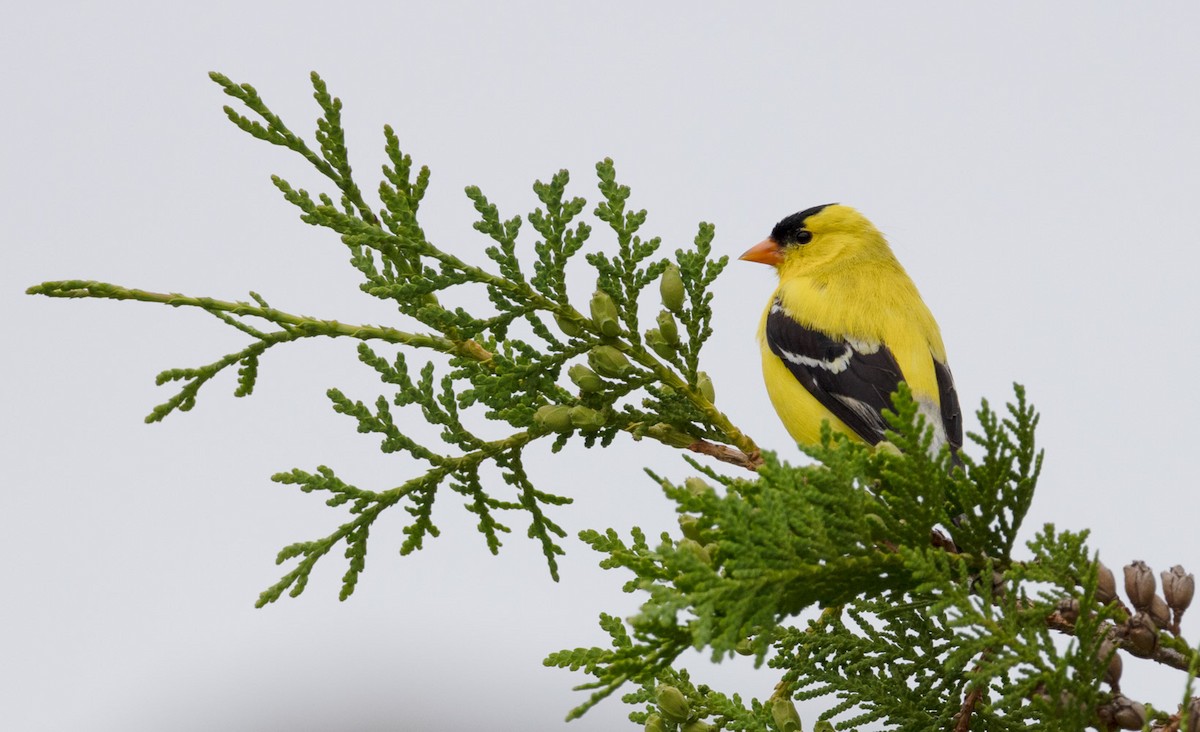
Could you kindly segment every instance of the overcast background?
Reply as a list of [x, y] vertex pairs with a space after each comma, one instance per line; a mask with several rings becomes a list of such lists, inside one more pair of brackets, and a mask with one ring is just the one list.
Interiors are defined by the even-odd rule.
[[[336, 385], [355, 398], [373, 399], [380, 389], [349, 341], [285, 345], [264, 358], [256, 395], [234, 400], [232, 374], [205, 388], [195, 410], [147, 427], [143, 415], [173, 393], [152, 383], [159, 370], [209, 363], [246, 340], [206, 314], [143, 304], [30, 298], [23, 288], [50, 279], [81, 278], [237, 300], [254, 288], [281, 309], [351, 322], [395, 322], [387, 307], [361, 294], [337, 237], [302, 224], [267, 179], [274, 172], [315, 191], [329, 188], [287, 152], [250, 138], [225, 121], [210, 69], [253, 84], [294, 130], [309, 136], [316, 116], [307, 74], [316, 68], [344, 101], [349, 147], [364, 189], [373, 190], [382, 158], [382, 125], [392, 123], [405, 149], [434, 170], [423, 222], [433, 240], [475, 262], [483, 259], [464, 185], [479, 184], [507, 216], [532, 209], [531, 181], [570, 168], [573, 192], [594, 201], [594, 162], [609, 155], [670, 250], [690, 242], [698, 220], [715, 222], [717, 252], [737, 256], [787, 213], [834, 200], [858, 206], [886, 233], [941, 324], [964, 406], [1005, 402], [1019, 380], [1041, 412], [1046, 471], [1024, 535], [1051, 520], [1064, 529], [1092, 529], [1092, 544], [1114, 568], [1134, 559], [1200, 569], [1194, 460], [1198, 362], [1196, 201], [1200, 186], [1200, 5], [1010, 2], [985, 8], [961, 3], [548, 3], [291, 3], [25, 3], [7, 8], [0, 38], [5, 104], [0, 120], [0, 301], [8, 331], [0, 375], [0, 460], [0, 726], [13, 730], [259, 730], [560, 729], [585, 677], [540, 666], [547, 651], [602, 642], [595, 617], [637, 606], [573, 535], [584, 527], [672, 528], [672, 512], [640, 466], [682, 478], [688, 469], [671, 451], [621, 438], [609, 452], [536, 453], [534, 478], [577, 501], [553, 514], [572, 534], [560, 584], [550, 582], [538, 549], [518, 528], [498, 558], [488, 555], [458, 497], [444, 499], [435, 515], [445, 534], [416, 556], [398, 557], [400, 517], [381, 518], [357, 594], [337, 603], [341, 556], [326, 558], [303, 596], [255, 611], [255, 597], [284, 571], [271, 563], [281, 545], [327, 535], [344, 515], [268, 477], [275, 471], [328, 464], [362, 487], [389, 488], [414, 470], [330, 411], [323, 390]], [[763, 446], [795, 455], [762, 390], [753, 330], [774, 279], [768, 268], [736, 261], [716, 286], [716, 332], [707, 352], [720, 406]], [[686, 661], [698, 680], [764, 698], [778, 679], [735, 662], [713, 667], [697, 656]], [[1183, 678], [1126, 662], [1126, 693], [1164, 707], [1178, 700]], [[568, 728], [621, 730], [628, 707], [613, 699]], [[803, 706], [807, 724], [829, 704]], [[593, 283], [575, 282], [581, 305]]]

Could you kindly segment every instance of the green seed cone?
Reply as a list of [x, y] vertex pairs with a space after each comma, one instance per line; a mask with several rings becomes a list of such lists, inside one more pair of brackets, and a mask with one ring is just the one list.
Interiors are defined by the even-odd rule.
[[645, 342], [652, 350], [661, 357], [669, 359], [675, 355], [675, 350], [666, 341], [661, 332], [657, 329], [651, 329], [646, 332]]
[[696, 442], [697, 439], [685, 433], [666, 423], [658, 423], [646, 428], [646, 434], [663, 443], [676, 447], [685, 448]]
[[714, 489], [702, 479], [697, 477], [690, 477], [685, 480], [684, 487], [695, 496], [702, 496], [714, 492]]
[[690, 707], [683, 693], [675, 687], [661, 684], [656, 690], [656, 703], [664, 718], [675, 723], [685, 722], [690, 714]]
[[591, 369], [581, 364], [572, 365], [568, 370], [568, 374], [570, 378], [583, 392], [592, 393], [602, 391], [606, 385], [604, 381]]
[[680, 345], [680, 341], [677, 323], [675, 319], [669, 311], [663, 309], [657, 317], [657, 322], [663, 338], [670, 346], [677, 347]]
[[602, 335], [609, 337], [615, 337], [621, 334], [621, 328], [618, 318], [618, 311], [611, 297], [602, 290], [597, 290], [593, 295], [590, 303], [591, 315], [593, 322]]
[[704, 372], [700, 370], [697, 374], [697, 387], [704, 398], [710, 402], [715, 402], [715, 391], [710, 377]]
[[599, 375], [611, 378], [620, 377], [631, 369], [632, 365], [626, 356], [619, 350], [611, 346], [601, 345], [593, 348], [589, 353], [588, 359], [590, 365]]
[[674, 728], [673, 724], [669, 724], [658, 714], [650, 714], [647, 718], [644, 728], [645, 732], [668, 732]]
[[680, 312], [684, 304], [685, 290], [680, 271], [676, 265], [670, 263], [664, 272], [660, 281], [660, 292], [663, 304], [669, 310], [676, 313]]
[[692, 539], [684, 538], [677, 543], [677, 548], [680, 553], [687, 553], [691, 554], [705, 564], [711, 564], [712, 560], [710, 552], [696, 541]]
[[790, 699], [782, 698], [775, 698], [771, 703], [771, 712], [773, 720], [781, 732], [802, 732], [802, 721], [794, 704]]
[[560, 432], [568, 431], [573, 427], [570, 415], [571, 407], [563, 405], [547, 405], [539, 408], [535, 413], [534, 417], [535, 423], [549, 430]]
[[593, 432], [603, 427], [606, 422], [605, 416], [599, 411], [583, 406], [575, 406], [570, 409], [570, 423], [584, 432]]
[[701, 531], [698, 517], [690, 514], [684, 514], [679, 517], [678, 522], [684, 537], [695, 541], [701, 540]]
[[582, 335], [583, 330], [576, 321], [556, 314], [554, 318], [560, 330], [565, 334], [569, 336], [576, 337]]

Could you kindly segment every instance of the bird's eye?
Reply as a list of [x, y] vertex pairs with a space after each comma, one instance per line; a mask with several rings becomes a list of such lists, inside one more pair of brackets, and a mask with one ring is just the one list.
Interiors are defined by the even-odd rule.
[[812, 233], [807, 230], [801, 230], [796, 234], [795, 239], [796, 243], [802, 245], [809, 243], [812, 239]]

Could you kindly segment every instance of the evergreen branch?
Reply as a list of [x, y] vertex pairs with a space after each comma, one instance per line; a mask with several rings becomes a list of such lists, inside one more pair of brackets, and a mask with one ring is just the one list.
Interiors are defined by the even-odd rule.
[[323, 160], [328, 163], [330, 169], [336, 171], [336, 176], [329, 176], [343, 192], [347, 211], [353, 206], [361, 220], [377, 226], [379, 221], [371, 209], [364, 201], [360, 190], [354, 181], [345, 143], [344, 131], [341, 124], [341, 112], [342, 104], [340, 99], [331, 96], [323, 79], [314, 71], [309, 75], [314, 88], [314, 97], [323, 112], [323, 116], [318, 119], [316, 137], [320, 147]]
[[[473, 340], [459, 341], [432, 335], [409, 333], [385, 326], [349, 324], [291, 314], [266, 305], [189, 296], [176, 293], [159, 293], [94, 281], [68, 280], [48, 282], [28, 288], [26, 293], [62, 298], [92, 298], [151, 302], [177, 307], [196, 307], [219, 317], [225, 322], [260, 339], [260, 343], [225, 357], [210, 365], [193, 370], [201, 378], [179, 395], [156, 409], [148, 420], [157, 421], [176, 408], [185, 411], [191, 408], [200, 386], [222, 369], [272, 345], [305, 337], [349, 337], [361, 340], [376, 340], [432, 350], [466, 358], [490, 366], [493, 355]], [[652, 367], [658, 377], [702, 407], [703, 413], [737, 444], [749, 449], [751, 453], [741, 453], [699, 441], [691, 449], [752, 470], [761, 462], [754, 444], [694, 388], [690, 387], [668, 368], [649, 355], [626, 348], [639, 362]], [[225, 315], [241, 317], [257, 317], [280, 326], [286, 330], [270, 334], [264, 334]], [[180, 379], [185, 370], [165, 372], [162, 381]], [[630, 424], [622, 428], [636, 435], [638, 426]]]
[[519, 506], [530, 514], [530, 525], [527, 533], [529, 538], [539, 540], [552, 577], [555, 581], [559, 580], [557, 558], [565, 553], [554, 537], [563, 538], [567, 533], [556, 523], [549, 519], [541, 508], [542, 504], [549, 505], [562, 505], [572, 502], [570, 498], [555, 495], [536, 489], [525, 473], [518, 450], [510, 450], [502, 455], [496, 455], [496, 463], [505, 470], [504, 481], [519, 489]]
[[315, 71], [310, 74], [314, 89], [314, 97], [325, 114], [318, 122], [318, 139], [322, 152], [320, 156], [287, 127], [280, 118], [271, 111], [253, 86], [246, 84], [237, 84], [219, 72], [210, 72], [209, 77], [222, 88], [226, 94], [240, 101], [250, 110], [259, 116], [266, 125], [238, 113], [229, 105], [223, 108], [227, 117], [239, 128], [257, 138], [288, 149], [301, 155], [323, 175], [336, 184], [365, 220], [374, 222], [375, 216], [363, 200], [352, 178], [340, 124], [340, 100], [330, 97], [323, 81]]
[[[1173, 637], [1160, 630], [1154, 648], [1146, 658], [1161, 665], [1187, 672], [1200, 656], [1195, 649], [1185, 645], [1177, 646]], [[1075, 623], [1057, 610], [1046, 617], [1046, 627], [1067, 635], [1075, 635]], [[1107, 628], [1107, 638], [1117, 646], [1137, 655], [1135, 647], [1120, 627], [1111, 625]]]
[[[723, 461], [742, 466], [754, 471], [762, 462], [761, 452], [752, 439], [744, 433], [722, 412], [716, 407], [695, 382], [690, 384], [672, 369], [646, 350], [622, 343], [613, 343], [614, 347], [626, 354], [633, 362], [648, 369], [656, 383], [670, 388], [673, 392], [686, 398], [704, 422], [712, 427], [721, 438], [739, 450], [741, 455], [729, 450], [710, 450], [700, 445], [692, 451], [711, 455]], [[657, 435], [647, 431], [647, 435], [659, 439]], [[691, 449], [691, 441], [686, 446]], [[660, 440], [670, 444], [669, 440]]]
[[[989, 450], [979, 468], [955, 469], [948, 453], [930, 454], [931, 435], [910, 394], [902, 389], [895, 397], [889, 439], [895, 449], [876, 450], [829, 435], [812, 453], [822, 465], [797, 470], [767, 455], [755, 482], [708, 476], [725, 484], [724, 496], [698, 478], [677, 486], [655, 477], [681, 511], [682, 538], [651, 547], [639, 530], [628, 544], [612, 532], [584, 532], [580, 537], [604, 555], [601, 566], [626, 568], [634, 575], [625, 588], [649, 596], [625, 633], [646, 640], [629, 650], [580, 649], [550, 660], [587, 659], [587, 671], [604, 684], [633, 679], [624, 667], [674, 642], [712, 650], [714, 659], [735, 651], [764, 655], [769, 644], [777, 650], [769, 665], [786, 670], [779, 693], [807, 699], [836, 694], [839, 700], [823, 717], [840, 717], [848, 728], [880, 721], [903, 728], [1014, 729], [1054, 720], [1082, 726], [1102, 703], [1123, 711], [1129, 705], [1098, 691], [1109, 660], [1097, 649], [1115, 634], [1110, 620], [1123, 611], [1097, 602], [1097, 570], [1080, 535], [1046, 529], [1029, 545], [1032, 561], [958, 547], [1009, 547], [1032, 490], [1038, 462], [1032, 440], [1036, 416], [1019, 398], [1005, 421], [983, 408], [981, 441]], [[1050, 639], [1049, 629], [1066, 627], [1054, 614], [1063, 596], [1077, 597], [1076, 644], [1061, 654]], [[806, 630], [786, 628], [779, 621], [816, 602], [846, 607], [844, 612], [826, 612]], [[1193, 657], [1163, 632], [1156, 657], [1185, 668]], [[1069, 687], [1080, 705], [1030, 703], [1030, 697], [1055, 699]], [[989, 500], [976, 500], [984, 485], [997, 491]], [[1026, 586], [1051, 587], [1030, 598]]]
[[661, 674], [667, 671], [671, 665], [688, 647], [686, 635], [680, 632], [671, 633], [663, 627], [660, 637], [652, 639], [638, 636], [630, 637], [620, 617], [601, 613], [599, 626], [610, 635], [612, 649], [580, 648], [548, 654], [542, 665], [583, 671], [596, 677], [595, 681], [580, 685], [575, 689], [592, 691], [587, 700], [570, 711], [567, 716], [568, 721], [581, 717], [584, 713], [628, 683], [651, 684]]
[[702, 454], [708, 455], [720, 461], [735, 465], [752, 471], [756, 470], [764, 464], [761, 454], [757, 449], [751, 448], [751, 454], [722, 445], [716, 444], [703, 440], [697, 440], [686, 445], [687, 449]]
[[[969, 732], [971, 725], [971, 719], [976, 707], [984, 697], [984, 685], [968, 685], [966, 694], [958, 713], [953, 719], [955, 725], [954, 732]], [[982, 669], [981, 665], [976, 665], [971, 673], [979, 673]]]
[[203, 297], [194, 297], [173, 293], [158, 293], [99, 282], [78, 280], [48, 282], [28, 288], [25, 293], [62, 298], [92, 298], [152, 302], [178, 307], [196, 307], [212, 313], [227, 313], [241, 317], [257, 317], [276, 324], [296, 334], [292, 338], [323, 336], [330, 337], [348, 337], [360, 340], [375, 340], [433, 350], [487, 364], [493, 355], [474, 341], [454, 341], [450, 339], [431, 335], [410, 333], [384, 326], [344, 324], [334, 320], [323, 320], [290, 314], [276, 309], [242, 302], [232, 302]]
[[[385, 207], [382, 213], [383, 224], [394, 234], [408, 241], [419, 242], [427, 241], [417, 219], [418, 210], [430, 180], [430, 170], [424, 166], [419, 169], [415, 182], [411, 176], [413, 164], [412, 158], [401, 151], [398, 139], [390, 125], [384, 125], [385, 150], [392, 166], [383, 166], [384, 180], [379, 183], [379, 196]], [[413, 251], [399, 264], [402, 272], [415, 272], [420, 270], [420, 257]]]
[[[406, 535], [400, 554], [407, 554], [422, 548], [425, 536], [438, 536], [440, 532], [432, 520], [432, 508], [436, 487], [447, 478], [470, 476], [487, 460], [502, 459], [505, 453], [519, 452], [523, 446], [539, 435], [532, 432], [520, 432], [501, 439], [483, 443], [479, 449], [457, 456], [438, 456], [428, 472], [382, 492], [366, 491], [344, 483], [328, 467], [320, 466], [315, 474], [296, 469], [272, 476], [272, 480], [284, 484], [299, 485], [304, 493], [323, 491], [331, 495], [325, 502], [332, 507], [349, 503], [353, 519], [340, 525], [330, 534], [320, 539], [291, 544], [280, 551], [276, 560], [277, 565], [300, 556], [301, 561], [278, 581], [262, 592], [256, 606], [261, 607], [278, 600], [286, 590], [291, 597], [298, 597], [306, 588], [309, 576], [318, 561], [339, 543], [346, 543], [346, 557], [350, 560], [339, 597], [343, 601], [353, 594], [359, 575], [364, 568], [369, 528], [383, 511], [407, 499], [413, 504], [405, 508], [415, 519], [403, 530]], [[570, 499], [541, 494], [536, 497], [536, 501], [558, 504], [569, 503]], [[488, 508], [517, 509], [518, 504], [493, 501]], [[546, 538], [547, 553], [561, 554], [561, 547]], [[543, 523], [550, 531], [562, 529], [542, 518]], [[556, 574], [556, 565], [552, 554], [548, 557], [552, 574]], [[488, 545], [499, 546], [491, 533]], [[518, 507], [529, 510], [528, 502], [522, 501]]]
[[[227, 111], [232, 121], [248, 133], [296, 151], [341, 188], [345, 199], [341, 211], [324, 195], [319, 202], [277, 177], [273, 179], [288, 201], [302, 209], [304, 221], [336, 230], [351, 249], [353, 263], [368, 277], [364, 289], [375, 296], [396, 299], [403, 311], [467, 349], [476, 343], [470, 338], [488, 331], [503, 343], [509, 323], [523, 318], [554, 348], [559, 342], [536, 315], [545, 312], [588, 344], [604, 343], [617, 348], [686, 400], [699, 426], [695, 436], [727, 442], [744, 456], [728, 451], [711, 451], [720, 459], [748, 467], [758, 464], [757, 446], [705, 397], [696, 368], [700, 346], [710, 333], [711, 295], [705, 292], [728, 260], [710, 261], [712, 226], [702, 224], [694, 253], [678, 251], [683, 288], [687, 289], [692, 307], [681, 310], [690, 342], [680, 345], [682, 362], [672, 356], [661, 362], [642, 345], [636, 312], [639, 292], [669, 269], [667, 260], [649, 260], [661, 244], [658, 238], [643, 240], [637, 232], [646, 220], [646, 211], [626, 212], [630, 189], [617, 183], [613, 161], [606, 159], [596, 166], [603, 200], [594, 211], [616, 234], [618, 254], [590, 253], [588, 259], [597, 269], [599, 287], [615, 299], [616, 315], [627, 326], [622, 338], [616, 340], [566, 302], [564, 267], [588, 237], [590, 227], [572, 221], [585, 207], [583, 199], [564, 197], [569, 176], [561, 170], [547, 184], [535, 183], [534, 190], [545, 208], [534, 211], [527, 219], [544, 238], [534, 246], [537, 258], [532, 279], [524, 276], [515, 246], [521, 218], [505, 219], [476, 187], [466, 189], [481, 217], [475, 227], [498, 243], [485, 252], [500, 267], [497, 275], [468, 263], [427, 241], [416, 222], [416, 209], [428, 183], [428, 169], [422, 168], [415, 184], [411, 180], [412, 160], [401, 153], [392, 128], [385, 128], [386, 148], [391, 164], [379, 189], [386, 211], [382, 223], [371, 215], [353, 184], [340, 121], [341, 102], [330, 95], [320, 77], [313, 74], [314, 95], [324, 115], [318, 122], [320, 157], [289, 131], [248, 85], [236, 85], [217, 73], [212, 79], [266, 122], [267, 127]], [[465, 281], [484, 285], [499, 314], [489, 319], [472, 318], [460, 311], [453, 314], [439, 306], [434, 293]], [[529, 410], [492, 409], [490, 418], [517, 418], [518, 427]], [[369, 248], [384, 256], [385, 270], [381, 272], [366, 254]], [[611, 439], [611, 428], [595, 435], [602, 444]], [[668, 363], [685, 364], [684, 376], [677, 375]], [[420, 267], [422, 257], [436, 263], [438, 270]], [[543, 370], [557, 363], [538, 363]], [[680, 447], [678, 439], [666, 442]]]
[[[355, 419], [361, 432], [380, 435], [383, 452], [402, 452], [429, 465], [424, 475], [383, 494], [356, 491], [324, 472], [287, 474], [306, 491], [328, 491], [330, 505], [350, 504], [356, 517], [322, 540], [292, 545], [280, 557], [302, 559], [265, 597], [268, 603], [285, 591], [302, 592], [312, 566], [335, 545], [344, 542], [349, 568], [343, 580], [342, 597], [350, 596], [364, 565], [370, 526], [376, 515], [402, 500], [411, 518], [401, 552], [419, 550], [426, 536], [438, 535], [431, 513], [441, 484], [465, 496], [491, 552], [509, 529], [493, 515], [501, 510], [523, 510], [530, 515], [529, 536], [540, 542], [553, 577], [563, 531], [542, 509], [569, 500], [535, 487], [523, 471], [520, 451], [532, 436], [554, 435], [554, 450], [579, 435], [587, 446], [609, 444], [621, 430], [752, 469], [762, 461], [753, 442], [714, 407], [712, 383], [697, 368], [700, 347], [711, 331], [708, 288], [727, 260], [711, 261], [712, 226], [702, 225], [693, 252], [676, 251], [677, 267], [654, 257], [662, 241], [640, 235], [647, 212], [626, 210], [630, 189], [618, 183], [611, 159], [596, 165], [602, 199], [594, 212], [616, 235], [616, 253], [587, 253], [612, 312], [583, 314], [569, 303], [565, 269], [589, 238], [591, 226], [577, 219], [587, 206], [583, 198], [566, 196], [569, 175], [563, 170], [533, 188], [541, 205], [525, 218], [539, 235], [531, 274], [523, 267], [518, 242], [522, 217], [505, 218], [476, 187], [466, 189], [480, 217], [474, 227], [495, 242], [485, 250], [496, 271], [475, 265], [428, 241], [416, 217], [430, 178], [428, 168], [415, 166], [390, 127], [384, 128], [387, 163], [377, 189], [382, 206], [377, 215], [354, 178], [342, 123], [342, 105], [315, 72], [311, 77], [318, 109], [314, 149], [274, 114], [253, 87], [214, 73], [210, 78], [244, 106], [245, 113], [225, 107], [226, 116], [245, 133], [297, 153], [336, 186], [340, 195], [312, 194], [275, 175], [271, 180], [304, 222], [336, 232], [349, 251], [351, 264], [363, 275], [362, 291], [391, 301], [431, 332], [424, 335], [376, 325], [354, 325], [285, 313], [251, 292], [252, 303], [154, 292], [80, 280], [42, 283], [28, 292], [54, 297], [132, 300], [199, 308], [254, 339], [250, 345], [202, 367], [163, 371], [157, 382], [184, 381], [181, 390], [149, 415], [150, 422], [192, 407], [201, 387], [223, 370], [237, 364], [237, 397], [253, 393], [262, 352], [278, 343], [319, 336], [375, 340], [446, 355], [453, 370], [435, 386], [430, 363], [412, 380], [401, 354], [390, 364], [362, 345], [359, 357], [398, 390], [391, 402], [382, 395], [369, 406], [330, 388], [334, 409]], [[660, 276], [664, 304], [682, 318], [687, 343], [678, 337], [674, 317], [664, 310], [650, 350], [641, 336], [637, 311], [640, 293]], [[418, 405], [425, 420], [442, 427], [439, 437], [450, 451], [419, 443], [406, 435], [390, 406]], [[439, 296], [464, 283], [483, 286], [495, 312], [481, 315], [442, 305]], [[502, 441], [483, 440], [465, 426], [460, 411], [478, 403], [486, 408], [485, 417], [506, 422], [518, 432]], [[513, 501], [496, 498], [485, 490], [477, 468], [488, 458], [517, 493]], [[584, 355], [605, 377], [584, 370], [586, 387], [575, 393], [558, 383], [562, 371]], [[508, 329], [523, 320], [541, 342], [530, 343], [508, 336]], [[643, 410], [623, 402], [642, 390], [651, 394]], [[247, 322], [255, 317], [279, 328], [270, 332]], [[680, 307], [674, 289], [686, 290], [690, 307]], [[612, 373], [599, 364], [615, 362]]]
[[238, 397], [251, 395], [257, 380], [258, 357], [270, 346], [296, 339], [296, 334], [286, 331], [280, 331], [272, 334], [266, 334], [254, 343], [239, 351], [229, 354], [214, 362], [197, 368], [171, 369], [160, 372], [156, 378], [156, 385], [160, 386], [171, 381], [185, 381], [184, 385], [176, 395], [154, 408], [145, 418], [146, 424], [160, 421], [174, 411], [190, 411], [194, 406], [196, 397], [201, 387], [224, 369], [237, 363], [243, 364], [238, 373], [238, 386], [234, 393]]

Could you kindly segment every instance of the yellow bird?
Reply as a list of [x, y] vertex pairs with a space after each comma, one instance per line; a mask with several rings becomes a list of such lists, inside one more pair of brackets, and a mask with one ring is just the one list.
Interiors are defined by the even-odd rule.
[[934, 433], [934, 451], [947, 444], [956, 454], [962, 443], [962, 416], [939, 328], [916, 288], [879, 231], [853, 207], [829, 203], [795, 213], [778, 222], [767, 239], [742, 254], [741, 259], [775, 266], [780, 280], [765, 309], [758, 329], [764, 376], [770, 399], [791, 436], [801, 444], [819, 444], [822, 422], [829, 421], [831, 428], [873, 445], [883, 440], [886, 426], [880, 410], [891, 407], [890, 397], [902, 380], [907, 384]]

